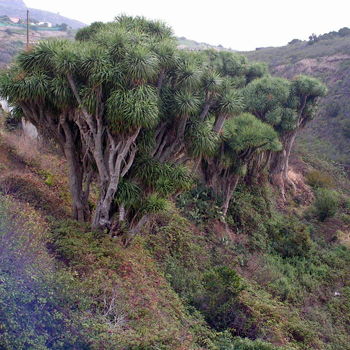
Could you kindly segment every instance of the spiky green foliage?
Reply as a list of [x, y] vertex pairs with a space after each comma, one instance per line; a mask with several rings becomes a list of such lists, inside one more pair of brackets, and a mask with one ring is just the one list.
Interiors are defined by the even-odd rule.
[[196, 95], [189, 91], [183, 90], [179, 90], [181, 91], [176, 91], [174, 98], [174, 102], [173, 113], [178, 116], [181, 117], [187, 117], [191, 115], [195, 115], [199, 110], [199, 106], [200, 102], [199, 98]]
[[255, 115], [263, 119], [266, 113], [272, 110], [283, 107], [287, 102], [289, 98], [290, 94], [290, 83], [287, 79], [277, 78], [266, 77], [255, 80], [248, 85], [244, 90], [245, 102], [247, 106], [249, 111]]
[[186, 136], [188, 140], [188, 145], [190, 153], [195, 157], [212, 157], [216, 153], [219, 146], [219, 135], [213, 131], [213, 127], [212, 122], [208, 121], [203, 122], [199, 122], [191, 124], [186, 132]]
[[251, 114], [246, 113], [226, 122], [224, 128], [224, 139], [226, 144], [229, 148], [228, 153], [233, 157], [235, 157], [233, 151], [238, 153], [249, 149], [258, 149], [262, 151], [266, 150], [277, 151], [281, 150], [281, 145], [278, 140], [278, 136], [275, 130], [269, 125], [262, 122]]
[[229, 90], [224, 92], [219, 102], [218, 103], [218, 109], [220, 114], [223, 114], [229, 116], [233, 116], [238, 114], [243, 111], [244, 105], [243, 98], [240, 92], [239, 92], [235, 90], [231, 89]]
[[132, 182], [127, 179], [123, 179], [119, 184], [117, 194], [116, 192], [115, 200], [118, 204], [122, 204], [130, 207], [132, 205], [136, 202], [140, 202], [142, 192], [142, 188], [138, 185], [137, 184]]
[[138, 127], [151, 128], [155, 126], [158, 120], [159, 111], [158, 110], [158, 95], [156, 91], [152, 86], [146, 85], [140, 85], [142, 86], [137, 86], [130, 90], [118, 90], [114, 92], [107, 101], [108, 118], [109, 118], [114, 131], [119, 132], [117, 131], [131, 130]]
[[164, 198], [155, 193], [152, 194], [146, 198], [143, 204], [142, 209], [143, 212], [148, 214], [153, 213], [151, 214], [158, 213], [164, 211], [168, 208], [169, 208], [170, 202]]
[[141, 158], [136, 161], [134, 170], [135, 174], [140, 181], [152, 191], [157, 191], [164, 194], [172, 194], [175, 190], [178, 191], [189, 189], [192, 185], [192, 177], [188, 168], [181, 166], [176, 166], [166, 163], [162, 163], [153, 158]]

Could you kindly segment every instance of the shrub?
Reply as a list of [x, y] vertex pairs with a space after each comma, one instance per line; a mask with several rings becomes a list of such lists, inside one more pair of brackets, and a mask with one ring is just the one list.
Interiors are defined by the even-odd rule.
[[310, 186], [316, 189], [321, 188], [329, 188], [334, 186], [334, 181], [332, 177], [319, 171], [315, 170], [309, 172], [306, 176], [307, 181]]
[[344, 224], [349, 225], [350, 223], [350, 215], [343, 213], [342, 212], [341, 219], [344, 223]]
[[320, 221], [323, 221], [330, 217], [333, 217], [336, 213], [338, 209], [339, 205], [339, 194], [335, 191], [330, 190], [326, 189], [319, 189], [316, 194], [315, 208], [316, 214]]
[[213, 327], [220, 330], [230, 327], [235, 318], [237, 311], [238, 297], [245, 287], [236, 271], [226, 266], [221, 266], [208, 271], [203, 275], [203, 288], [199, 295], [196, 296], [194, 300], [194, 304], [204, 315], [208, 323]]
[[222, 216], [222, 212], [220, 210], [220, 202], [214, 193], [213, 190], [208, 188], [203, 185], [199, 185], [191, 190], [182, 194], [178, 197], [177, 204], [178, 208], [186, 214], [188, 218], [194, 221], [198, 224], [202, 224], [218, 219]]
[[282, 217], [278, 220], [276, 222], [269, 233], [272, 240], [271, 244], [273, 248], [284, 258], [298, 256], [308, 256], [309, 252], [312, 247], [312, 243], [310, 237], [309, 228], [294, 218], [290, 216], [291, 217]]

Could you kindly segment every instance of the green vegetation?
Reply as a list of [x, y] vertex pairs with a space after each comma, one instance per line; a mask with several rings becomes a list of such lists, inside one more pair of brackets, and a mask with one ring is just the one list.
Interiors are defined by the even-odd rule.
[[[270, 77], [264, 64], [249, 64], [245, 58], [228, 52], [204, 52], [190, 53], [177, 51], [171, 29], [161, 22], [121, 16], [112, 23], [97, 22], [80, 30], [74, 43], [63, 40], [41, 42], [31, 50], [18, 55], [14, 65], [1, 75], [1, 95], [20, 110], [23, 114], [42, 134], [54, 140], [60, 148], [68, 163], [73, 218], [82, 221], [90, 221], [89, 190], [93, 175], [98, 176], [99, 196], [93, 218], [93, 227], [109, 231], [113, 226], [113, 215], [119, 211], [119, 222], [125, 221], [130, 229], [128, 241], [138, 233], [153, 213], [166, 209], [166, 202], [191, 186], [191, 176], [202, 173], [206, 179], [206, 185], [213, 188], [216, 195], [223, 197], [222, 214], [226, 217], [229, 204], [239, 181], [248, 171], [257, 176], [273, 157], [271, 174], [278, 179], [284, 197], [284, 179], [288, 179], [287, 171], [289, 158], [296, 134], [313, 118], [317, 100], [326, 93], [326, 87], [314, 78], [299, 76], [290, 81]], [[118, 195], [118, 187], [123, 178], [129, 186], [128, 198], [123, 202], [123, 194]], [[191, 162], [196, 164], [193, 171], [183, 165], [191, 166]]]
[[[9, 70], [1, 74], [1, 94], [17, 107], [15, 117], [24, 116], [38, 126], [50, 151], [43, 146], [39, 150], [25, 138], [0, 130], [0, 349], [16, 349], [225, 350], [348, 350], [350, 339], [350, 280], [348, 274], [350, 259], [350, 204], [349, 181], [344, 170], [312, 154], [309, 148], [297, 146], [298, 154], [291, 152], [296, 134], [314, 118], [318, 100], [327, 90], [317, 79], [298, 74], [292, 79], [270, 77], [265, 64], [247, 62], [245, 57], [229, 52], [179, 52], [170, 28], [161, 22], [121, 16], [113, 23], [96, 23], [79, 31], [74, 44], [65, 40], [44, 41], [18, 56]], [[67, 208], [71, 202], [73, 209], [73, 220], [69, 220]], [[341, 108], [335, 105], [329, 111], [335, 116]], [[322, 40], [307, 46], [316, 47]]]
[[267, 62], [272, 74], [279, 77], [290, 78], [298, 74], [305, 74], [312, 75], [326, 84], [329, 90], [328, 95], [320, 100], [319, 109], [317, 120], [311, 123], [297, 136], [297, 141], [302, 147], [306, 147], [315, 155], [324, 159], [343, 164], [349, 164], [348, 121], [350, 117], [348, 98], [350, 89], [349, 68], [350, 39], [348, 28], [343, 28], [336, 32], [332, 32], [316, 36], [317, 40], [309, 42], [303, 41], [296, 41], [286, 46], [278, 48], [271, 48], [245, 53], [250, 60]]
[[[202, 185], [180, 195], [176, 203], [188, 220], [174, 206], [170, 206], [167, 212], [155, 214], [142, 235], [137, 237], [125, 249], [122, 236], [110, 237], [83, 224], [68, 220], [58, 221], [46, 216], [43, 202], [41, 215], [28, 204], [19, 203], [29, 201], [35, 205], [36, 193], [48, 178], [44, 176], [40, 185], [39, 180], [29, 185], [35, 197], [24, 197], [21, 191], [14, 191], [9, 195], [0, 197], [1, 235], [1, 326], [0, 344], [5, 348], [52, 348], [115, 349], [117, 344], [120, 349], [271, 349], [347, 349], [348, 343], [350, 306], [348, 302], [349, 281], [346, 267], [350, 262], [350, 250], [344, 245], [346, 228], [329, 236], [327, 222], [307, 213], [301, 219], [277, 212], [274, 205], [275, 196], [268, 183], [250, 183], [248, 177], [238, 186], [228, 212], [228, 228], [218, 221], [220, 199]], [[344, 195], [335, 216], [349, 215], [349, 198]], [[0, 170], [9, 176], [10, 164]], [[52, 204], [50, 216], [56, 216], [56, 209]], [[53, 191], [52, 185], [45, 191]], [[40, 172], [37, 164], [33, 169]]]

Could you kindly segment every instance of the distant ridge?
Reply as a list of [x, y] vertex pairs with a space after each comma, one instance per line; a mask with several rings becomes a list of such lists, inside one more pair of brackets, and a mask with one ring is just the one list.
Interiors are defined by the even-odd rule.
[[50, 12], [37, 9], [28, 8], [23, 0], [0, 0], [0, 15], [6, 15], [10, 17], [19, 17], [23, 19], [26, 19], [28, 9], [30, 12], [30, 18], [34, 18], [41, 22], [49, 22], [53, 24], [53, 25], [57, 24], [66, 23], [70, 27], [74, 29], [78, 29], [86, 26], [87, 24], [76, 20], [70, 19], [66, 17]]

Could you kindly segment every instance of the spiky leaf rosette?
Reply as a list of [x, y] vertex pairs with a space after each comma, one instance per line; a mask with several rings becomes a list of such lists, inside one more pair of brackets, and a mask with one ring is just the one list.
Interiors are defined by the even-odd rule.
[[177, 70], [177, 88], [180, 89], [193, 90], [200, 86], [202, 74], [202, 71], [198, 63], [195, 59], [186, 59], [179, 63]]
[[64, 50], [68, 46], [72, 46], [72, 43], [65, 39], [50, 39], [52, 40], [42, 41], [28, 51], [23, 51], [16, 57], [15, 62], [24, 70], [29, 72], [35, 70], [41, 70], [47, 73], [55, 70], [56, 66], [56, 60], [57, 54]]
[[213, 126], [211, 121], [207, 121], [203, 122], [199, 122], [193, 123], [187, 128], [186, 135], [186, 139], [189, 151], [192, 156], [196, 157], [212, 157], [217, 152], [219, 145], [219, 134], [213, 131]]
[[242, 112], [244, 108], [244, 103], [242, 94], [238, 91], [233, 89], [232, 89], [225, 91], [225, 92], [220, 98], [217, 109], [220, 114], [228, 116], [234, 116]]
[[249, 112], [259, 117], [259, 118], [263, 118], [267, 112], [279, 107], [283, 107], [287, 102], [290, 96], [290, 83], [287, 79], [279, 78], [263, 77], [263, 78], [254, 80], [245, 87], [244, 92], [244, 100]]
[[159, 64], [160, 69], [164, 69], [166, 70], [170, 69], [175, 68], [178, 60], [178, 56], [176, 54], [175, 45], [174, 40], [168, 39], [166, 39], [160, 42], [156, 42], [151, 44], [151, 50], [156, 54]]
[[29, 73], [27, 73], [16, 67], [13, 67], [11, 70], [3, 72], [0, 79], [1, 89], [1, 96], [6, 99], [12, 104], [21, 103], [19, 102], [33, 100], [37, 102], [39, 101], [44, 102], [44, 100], [51, 97], [46, 95], [50, 90], [50, 77], [44, 73], [40, 71], [35, 70]]
[[309, 76], [300, 75], [295, 77], [291, 80], [292, 86], [296, 95], [305, 95], [309, 96], [318, 97], [325, 96], [327, 92], [327, 87], [321, 82], [317, 79]]
[[108, 72], [112, 67], [112, 63], [108, 54], [103, 47], [95, 46], [86, 46], [81, 50], [81, 54], [79, 56], [79, 73], [89, 79], [94, 80], [94, 76], [100, 76], [106, 72]]
[[191, 115], [194, 115], [198, 113], [200, 104], [200, 100], [198, 96], [190, 91], [184, 90], [180, 90], [175, 93], [173, 101], [173, 107], [172, 107], [174, 115], [181, 117], [187, 117]]
[[133, 169], [135, 174], [146, 187], [151, 191], [157, 191], [164, 194], [169, 195], [173, 194], [175, 191], [188, 190], [193, 184], [191, 172], [187, 167], [181, 166], [176, 166], [166, 163], [162, 163], [153, 158], [147, 157], [143, 157], [138, 159]]
[[107, 109], [112, 128], [116, 132], [125, 132], [139, 127], [150, 128], [155, 126], [159, 119], [158, 96], [157, 90], [153, 87], [145, 84], [146, 85], [137, 86], [130, 90], [126, 90], [126, 89], [114, 91], [111, 95], [107, 102]]
[[148, 47], [139, 45], [133, 49], [128, 51], [122, 63], [122, 68], [126, 75], [131, 81], [139, 83], [143, 83], [149, 81], [155, 81], [159, 73], [159, 62], [156, 54], [151, 51]]
[[250, 149], [271, 150], [275, 151], [281, 149], [281, 145], [279, 143], [279, 149], [274, 149], [278, 144], [278, 134], [273, 128], [273, 127], [261, 121], [251, 114], [246, 113], [226, 122], [224, 128], [224, 136], [226, 143], [233, 152], [241, 152]]
[[142, 206], [142, 212], [146, 214], [153, 214], [160, 213], [160, 212], [168, 210], [170, 206], [170, 202], [166, 199], [165, 198], [160, 196], [156, 193], [152, 193], [151, 195], [146, 198]]
[[134, 203], [140, 202], [141, 200], [142, 190], [140, 186], [124, 178], [119, 182], [118, 189], [115, 197], [115, 201], [120, 205], [123, 204], [127, 207], [129, 207]]
[[71, 109], [72, 107], [77, 105], [77, 102], [72, 93], [71, 88], [68, 81], [65, 77], [61, 75], [57, 75], [52, 79], [50, 87], [53, 96], [52, 101], [52, 103], [57, 107], [55, 108], [67, 109]]
[[204, 73], [201, 79], [202, 81], [202, 85], [204, 89], [206, 92], [217, 93], [222, 89], [222, 85], [224, 78], [220, 75], [221, 74], [213, 69], [207, 69]]
[[192, 174], [189, 168], [186, 167], [181, 165], [177, 165], [179, 166], [174, 167], [172, 172], [171, 174], [171, 178], [174, 184], [175, 189], [178, 191], [184, 191], [189, 190], [193, 187], [194, 183]]

